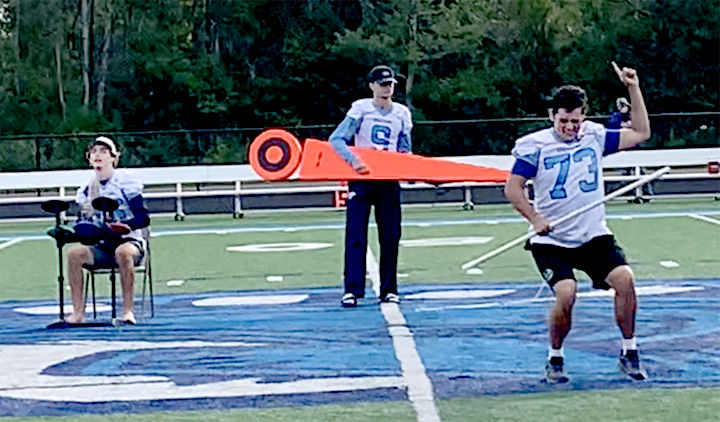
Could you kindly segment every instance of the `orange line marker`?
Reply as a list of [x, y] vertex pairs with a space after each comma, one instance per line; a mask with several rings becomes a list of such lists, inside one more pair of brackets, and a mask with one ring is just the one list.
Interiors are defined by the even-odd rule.
[[[274, 129], [263, 132], [251, 145], [249, 159], [254, 170], [266, 180], [284, 180], [291, 176], [299, 166], [298, 179], [310, 181], [333, 180], [389, 180], [422, 181], [433, 183], [443, 183], [468, 181], [481, 182], [504, 182], [510, 174], [506, 171], [494, 168], [451, 162], [446, 160], [415, 155], [350, 147], [352, 151], [360, 157], [370, 171], [365, 175], [358, 174], [343, 160], [337, 155], [328, 142], [312, 139], [306, 139], [303, 149], [299, 147], [299, 143], [293, 135], [283, 130]], [[288, 163], [282, 169], [274, 170], [284, 163]], [[282, 149], [283, 141], [289, 148]]]
[[299, 165], [302, 157], [302, 148], [297, 138], [287, 131], [279, 129], [271, 129], [263, 132], [254, 140], [250, 146], [249, 153], [249, 159], [251, 166], [255, 172], [265, 180], [275, 181], [288, 179], [295, 172]]

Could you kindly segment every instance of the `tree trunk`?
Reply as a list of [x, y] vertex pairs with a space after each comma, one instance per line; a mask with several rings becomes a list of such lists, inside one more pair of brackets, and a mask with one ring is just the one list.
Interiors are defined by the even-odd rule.
[[58, 86], [58, 97], [62, 113], [62, 117], [64, 122], [66, 119], [66, 108], [67, 110], [66, 102], [64, 96], [64, 88], [62, 76], [62, 67], [61, 44], [62, 37], [58, 35], [56, 38], [55, 48], [56, 62], [56, 75]]
[[100, 76], [97, 88], [97, 111], [101, 116], [103, 112], [106, 81], [108, 73], [109, 50], [112, 32], [113, 12], [112, 6], [110, 2], [106, 2], [107, 7], [105, 15], [104, 38], [101, 54], [101, 63]]
[[219, 37], [220, 39], [219, 30], [219, 25], [216, 24], [218, 23], [213, 22], [212, 25], [213, 47], [213, 53], [219, 60], [220, 56], [220, 46]]
[[207, 0], [203, 0], [201, 10], [202, 17], [199, 21], [198, 36], [198, 44], [199, 48], [203, 51], [208, 51], [208, 47], [207, 43], [208, 37], [208, 18], [207, 11], [208, 9]]
[[81, 0], [81, 14], [82, 36], [83, 53], [82, 58], [82, 68], [84, 91], [83, 100], [82, 104], [86, 109], [90, 103], [91, 89], [90, 62], [91, 57], [90, 44], [90, 2], [93, 0]]
[[132, 26], [132, 14], [133, 10], [132, 3], [128, 3], [126, 10], [127, 10], [126, 18], [124, 24], [122, 25], [123, 31], [123, 35], [122, 39], [123, 45], [122, 51], [127, 52], [129, 48], [129, 43], [131, 34]]
[[410, 16], [410, 35], [409, 56], [405, 90], [407, 106], [412, 109], [412, 91], [414, 79], [414, 75], [417, 65], [416, 61], [417, 51], [419, 48], [417, 38], [417, 22], [418, 18], [416, 11], [415, 3], [413, 1], [412, 6], [412, 12]]
[[18, 76], [20, 69], [19, 69], [21, 61], [20, 60], [20, 32], [21, 34], [20, 25], [20, 2], [16, 2], [16, 26], [14, 48], [15, 57], [16, 65], [14, 76], [15, 95], [20, 96], [20, 81]]
[[218, 58], [220, 57], [220, 48], [219, 37], [220, 26], [213, 18], [208, 11], [211, 10], [211, 4], [212, 0], [207, 0], [205, 14], [208, 24], [208, 37], [210, 41], [210, 50], [213, 55]]

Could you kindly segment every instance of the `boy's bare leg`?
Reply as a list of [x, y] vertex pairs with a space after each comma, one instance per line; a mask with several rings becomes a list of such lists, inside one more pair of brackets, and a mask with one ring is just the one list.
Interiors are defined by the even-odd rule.
[[615, 304], [616, 320], [624, 338], [629, 339], [633, 338], [635, 334], [635, 324], [637, 305], [637, 300], [634, 285], [634, 274], [628, 265], [622, 265], [612, 270], [606, 279], [607, 284], [615, 290]]
[[67, 255], [68, 263], [68, 278], [71, 289], [71, 293], [73, 308], [73, 313], [64, 319], [68, 323], [79, 323], [84, 322], [85, 316], [85, 304], [83, 274], [83, 265], [92, 265], [94, 262], [94, 257], [92, 251], [87, 246], [75, 246], [69, 250]]
[[556, 303], [550, 314], [549, 333], [550, 344], [553, 349], [560, 349], [571, 328], [572, 308], [574, 304], [576, 291], [576, 284], [575, 280], [569, 279], [558, 281], [553, 287], [556, 297]]
[[115, 250], [115, 259], [118, 265], [122, 285], [123, 295], [123, 312], [122, 321], [136, 323], [133, 311], [134, 307], [133, 299], [134, 293], [134, 276], [135, 268], [134, 263], [136, 256], [140, 253], [137, 247], [131, 243], [123, 243]]

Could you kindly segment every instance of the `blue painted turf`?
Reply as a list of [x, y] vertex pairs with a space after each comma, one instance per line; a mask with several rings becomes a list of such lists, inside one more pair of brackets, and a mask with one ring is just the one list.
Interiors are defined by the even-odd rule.
[[[206, 293], [161, 296], [156, 299], [157, 317], [134, 327], [45, 330], [54, 317], [25, 315], [12, 310], [18, 307], [56, 305], [53, 301], [0, 303], [0, 348], [33, 344], [38, 348], [75, 341], [94, 342], [180, 342], [173, 347], [161, 349], [122, 349], [88, 354], [38, 369], [53, 380], [67, 380], [67, 388], [73, 388], [72, 377], [97, 377], [107, 383], [107, 377], [136, 376], [158, 376], [180, 386], [198, 386], [257, 377], [260, 383], [273, 384], [312, 379], [395, 377], [402, 375], [388, 330], [375, 299], [363, 299], [358, 309], [339, 308], [339, 289], [308, 289], [291, 291]], [[700, 286], [703, 290], [639, 297], [638, 340], [651, 380], [643, 383], [627, 381], [618, 371], [619, 333], [614, 317], [611, 298], [580, 298], [576, 304], [573, 330], [565, 344], [566, 364], [571, 382], [558, 388], [541, 383], [547, 344], [546, 316], [549, 302], [529, 302], [538, 286], [523, 284], [408, 286], [401, 293], [405, 296], [421, 292], [460, 289], [491, 290], [514, 289], [513, 294], [487, 299], [405, 300], [400, 304], [438, 398], [469, 397], [565, 389], [654, 388], [720, 385], [720, 280], [644, 281], [637, 285]], [[280, 406], [386, 400], [408, 400], [403, 387], [386, 387], [344, 392], [297, 392], [292, 394], [159, 400], [107, 401], [79, 403], [16, 397], [21, 388], [12, 384], [13, 365], [3, 367], [0, 376], [0, 416], [49, 415]], [[278, 305], [214, 307], [195, 307], [192, 302], [199, 299], [275, 294], [279, 295], [306, 294], [310, 297], [301, 303]], [[253, 343], [255, 347], [183, 346], [188, 341]], [[581, 283], [579, 291], [588, 291], [588, 286]], [[486, 308], [457, 308], [464, 305]]]
[[[672, 294], [640, 296], [637, 324], [637, 334], [641, 355], [651, 378], [649, 382], [640, 383], [627, 380], [617, 369], [621, 335], [615, 322], [612, 298], [579, 298], [575, 305], [572, 331], [564, 344], [566, 366], [571, 382], [558, 388], [580, 390], [588, 389], [680, 387], [720, 385], [720, 283], [716, 280], [693, 280], [695, 281], [638, 283], [639, 288], [645, 285], [702, 286], [703, 290]], [[476, 396], [483, 394], [497, 395], [541, 391], [553, 391], [559, 387], [542, 383], [544, 359], [547, 353], [546, 315], [550, 307], [549, 303], [528, 303], [521, 300], [533, 298], [535, 286], [520, 286], [512, 298], [492, 298], [485, 302], [501, 302], [500, 306], [476, 309], [441, 309], [434, 311], [422, 311], [428, 303], [406, 302], [403, 309], [409, 324], [415, 327], [415, 339], [427, 370], [433, 380], [436, 394], [441, 397]], [[475, 300], [447, 300], [446, 307], [482, 302]], [[432, 309], [442, 308], [443, 301], [432, 302]], [[580, 290], [589, 291], [586, 284]]]

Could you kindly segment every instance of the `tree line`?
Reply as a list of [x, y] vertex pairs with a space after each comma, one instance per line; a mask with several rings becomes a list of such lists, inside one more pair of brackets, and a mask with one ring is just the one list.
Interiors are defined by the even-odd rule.
[[[718, 100], [720, 1], [711, 0], [207, 0], [2, 0], [0, 14], [0, 137], [0, 169], [67, 168], [82, 166], [83, 133], [116, 134], [132, 165], [244, 162], [247, 144], [258, 132], [246, 128], [286, 127], [302, 136], [327, 137], [355, 99], [369, 96], [365, 76], [375, 64], [388, 64], [402, 74], [396, 99], [412, 108], [415, 124], [414, 152], [427, 155], [457, 155], [507, 153], [515, 138], [525, 132], [545, 125], [546, 97], [554, 87], [570, 83], [584, 87], [590, 98], [590, 114], [600, 117], [611, 112], [616, 98], [627, 94], [610, 67], [610, 60], [638, 70], [650, 113], [662, 116], [651, 119], [655, 133], [648, 146], [653, 148], [718, 145], [718, 131]], [[694, 115], [663, 117], [665, 113], [701, 113]]]

